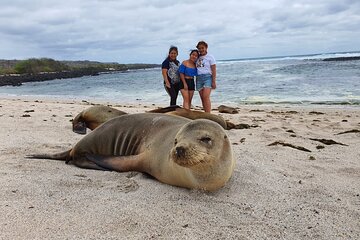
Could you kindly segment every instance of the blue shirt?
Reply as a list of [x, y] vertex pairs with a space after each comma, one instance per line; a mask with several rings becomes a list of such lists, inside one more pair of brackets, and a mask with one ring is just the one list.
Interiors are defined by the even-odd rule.
[[179, 73], [182, 73], [187, 76], [193, 77], [198, 75], [197, 73], [197, 69], [195, 68], [191, 68], [187, 67], [183, 64], [181, 64], [179, 68]]

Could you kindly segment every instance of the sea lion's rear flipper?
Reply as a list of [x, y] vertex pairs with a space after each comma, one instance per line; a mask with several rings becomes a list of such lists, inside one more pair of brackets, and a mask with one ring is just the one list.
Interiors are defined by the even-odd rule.
[[62, 160], [68, 162], [70, 159], [70, 155], [71, 149], [60, 153], [50, 154], [35, 154], [27, 155], [26, 158], [33, 159], [45, 159], [58, 160]]
[[86, 158], [93, 163], [102, 168], [104, 168], [110, 170], [119, 172], [136, 171], [143, 171], [143, 163], [142, 154], [126, 156], [106, 156], [94, 154], [86, 154]]
[[64, 161], [68, 164], [69, 163], [75, 164], [74, 165], [81, 168], [92, 169], [99, 170], [108, 171], [111, 169], [104, 168], [98, 165], [92, 161], [90, 161], [85, 157], [80, 157], [73, 159], [70, 156], [71, 149], [67, 151], [63, 152], [54, 154], [37, 154], [27, 155], [26, 158], [33, 159], [41, 159], [60, 160]]

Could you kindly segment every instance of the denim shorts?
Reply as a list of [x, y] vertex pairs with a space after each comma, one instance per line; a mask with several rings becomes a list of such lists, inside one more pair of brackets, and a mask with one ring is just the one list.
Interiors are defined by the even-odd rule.
[[212, 88], [212, 75], [210, 74], [205, 74], [203, 75], [198, 75], [196, 78], [196, 90], [199, 91], [203, 88]]

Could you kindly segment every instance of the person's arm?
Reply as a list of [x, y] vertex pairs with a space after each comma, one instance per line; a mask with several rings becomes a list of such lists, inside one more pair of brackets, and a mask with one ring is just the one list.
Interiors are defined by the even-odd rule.
[[184, 90], [188, 90], [188, 87], [185, 79], [185, 75], [182, 73], [180, 73], [180, 78], [183, 83], [184, 89]]
[[184, 88], [184, 90], [188, 90], [188, 88], [185, 78], [185, 73], [184, 75], [185, 71], [185, 66], [183, 63], [182, 65], [180, 65], [179, 71], [180, 75], [180, 78], [183, 84]]
[[212, 64], [214, 65], [211, 65], [212, 77], [212, 89], [216, 89], [216, 64]]
[[169, 82], [167, 73], [168, 71], [168, 69], [164, 68], [163, 67], [162, 72], [163, 78], [166, 86], [167, 88], [171, 88], [170, 82]]

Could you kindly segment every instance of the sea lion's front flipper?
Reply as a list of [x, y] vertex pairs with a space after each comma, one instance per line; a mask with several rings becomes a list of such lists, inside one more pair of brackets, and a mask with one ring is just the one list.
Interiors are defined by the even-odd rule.
[[106, 156], [94, 154], [86, 154], [86, 158], [97, 165], [102, 168], [106, 168], [106, 169], [120, 172], [135, 171], [143, 171], [143, 161], [142, 154], [126, 156]]
[[71, 163], [78, 167], [82, 168], [98, 170], [109, 171], [111, 170], [107, 168], [105, 168], [99, 165], [92, 161], [89, 161], [89, 159], [85, 157], [80, 157], [82, 158], [77, 158], [73, 160], [69, 161], [69, 163]]

